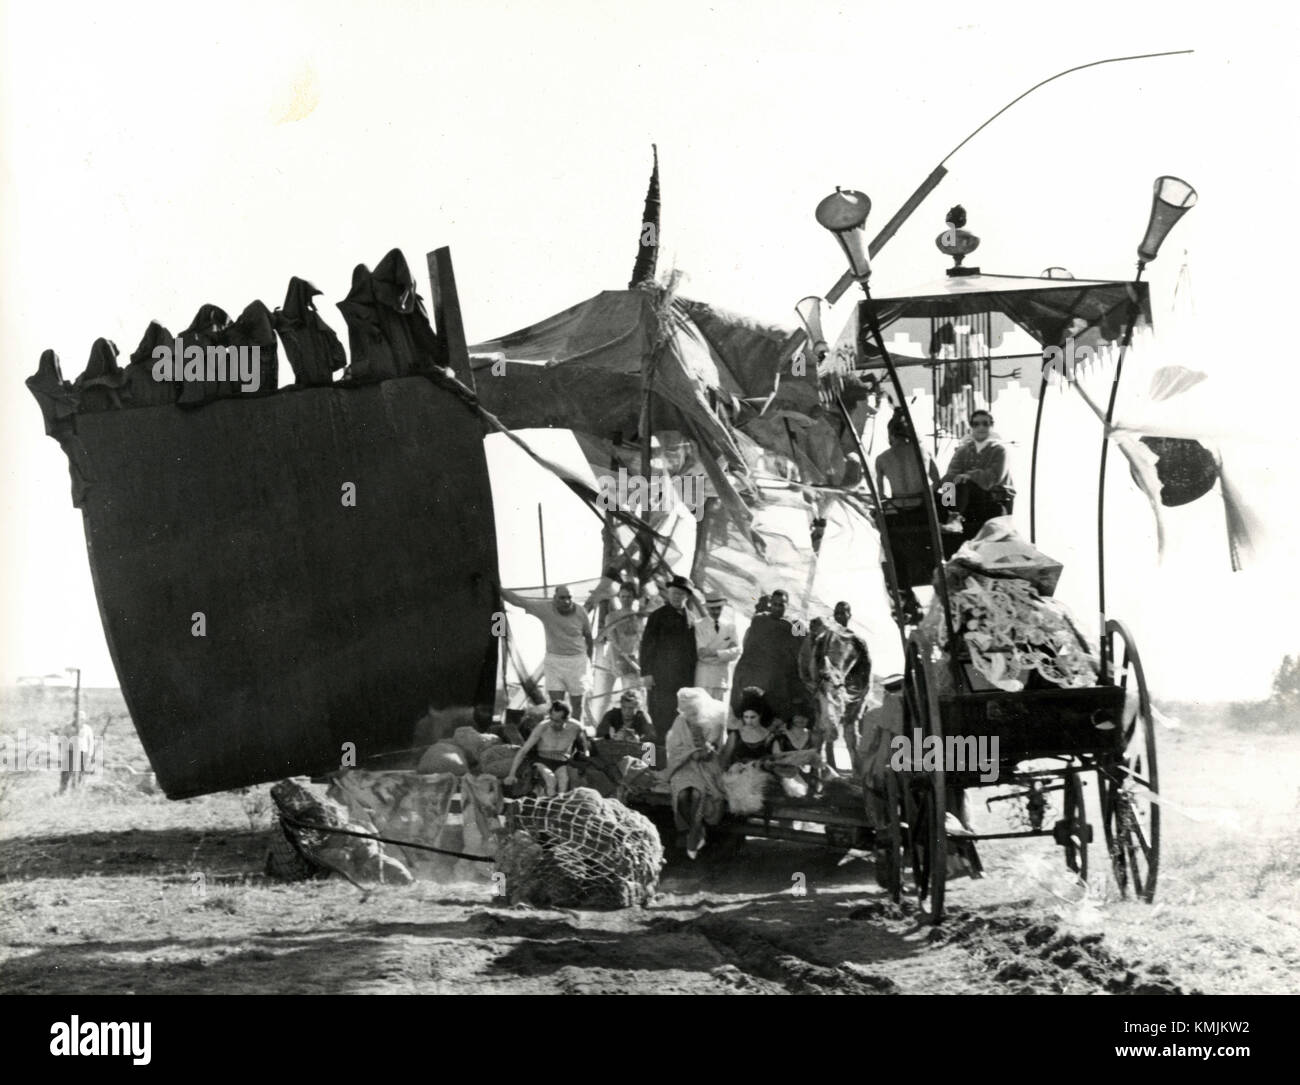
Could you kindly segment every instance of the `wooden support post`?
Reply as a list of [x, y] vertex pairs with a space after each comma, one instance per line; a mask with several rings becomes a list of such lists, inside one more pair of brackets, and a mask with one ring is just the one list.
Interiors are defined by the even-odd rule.
[[476, 390], [473, 374], [470, 365], [467, 345], [449, 248], [444, 246], [426, 255], [431, 285], [435, 328], [439, 336], [441, 348], [444, 353], [442, 363], [453, 370], [455, 377], [472, 390]]

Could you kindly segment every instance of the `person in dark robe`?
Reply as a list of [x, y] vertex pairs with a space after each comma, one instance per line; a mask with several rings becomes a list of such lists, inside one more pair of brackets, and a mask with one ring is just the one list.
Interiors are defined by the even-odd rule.
[[94, 341], [86, 368], [73, 384], [74, 391], [78, 395], [79, 409], [83, 413], [122, 408], [120, 391], [126, 382], [126, 376], [118, 364], [118, 349], [112, 341], [99, 337]]
[[74, 434], [74, 420], [77, 410], [77, 397], [70, 382], [63, 379], [59, 358], [54, 350], [45, 350], [40, 357], [37, 372], [26, 379], [25, 384], [36, 399], [43, 415], [46, 435], [62, 442]]
[[333, 382], [333, 373], [346, 368], [347, 359], [343, 346], [337, 335], [319, 314], [312, 299], [322, 293], [310, 283], [293, 276], [288, 285], [284, 305], [272, 315], [272, 323], [284, 346], [285, 354], [294, 373], [295, 383], [301, 386], [327, 386]]
[[278, 358], [277, 343], [270, 312], [264, 303], [259, 300], [253, 300], [225, 332], [226, 345], [235, 350], [256, 348], [256, 365], [258, 372], [255, 390], [240, 382], [240, 395], [267, 394], [276, 390], [278, 386]]
[[26, 385], [37, 401], [43, 415], [46, 434], [58, 442], [68, 458], [73, 505], [80, 508], [87, 491], [91, 474], [89, 459], [76, 433], [76, 417], [78, 410], [78, 395], [72, 384], [63, 378], [57, 354], [51, 349], [42, 353], [36, 373], [26, 379]]
[[781, 589], [770, 594], [769, 609], [764, 613], [756, 613], [746, 634], [741, 656], [732, 679], [732, 710], [738, 715], [741, 702], [740, 692], [747, 687], [756, 687], [764, 691], [768, 703], [777, 717], [788, 722], [793, 700], [804, 698], [804, 688], [800, 677], [799, 660], [801, 641], [784, 615], [789, 596]]
[[336, 304], [347, 323], [349, 361], [345, 378], [359, 382], [370, 382], [394, 378], [401, 375], [380, 323], [372, 273], [366, 265], [360, 264], [354, 268], [351, 288], [346, 298]]
[[677, 715], [677, 694], [680, 689], [692, 687], [697, 661], [697, 647], [693, 623], [686, 610], [687, 602], [692, 596], [691, 584], [685, 577], [675, 576], [669, 582], [664, 593], [667, 602], [648, 616], [642, 637], [640, 651], [640, 667], [645, 686], [649, 691], [648, 704], [651, 720], [658, 734], [666, 736]]
[[[204, 303], [199, 309], [189, 327], [179, 334], [182, 344], [182, 357], [175, 360], [174, 364], [183, 370], [185, 360], [183, 354], [191, 347], [200, 347], [204, 352], [203, 372], [207, 372], [207, 349], [211, 346], [225, 347], [225, 333], [231, 323], [228, 314], [220, 307], [211, 303]], [[178, 401], [180, 405], [188, 407], [198, 406], [211, 400], [238, 393], [238, 381], [183, 381]]]
[[439, 343], [417, 290], [409, 268], [401, 250], [394, 248], [377, 264], [372, 275], [372, 286], [380, 326], [396, 361], [399, 375], [430, 373], [438, 365]]
[[167, 349], [169, 362], [174, 348], [174, 337], [169, 330], [156, 321], [151, 321], [124, 371], [126, 378], [123, 395], [124, 405], [130, 407], [142, 407], [174, 405], [182, 389], [177, 381], [156, 381], [153, 372], [156, 360], [153, 353], [159, 346]]

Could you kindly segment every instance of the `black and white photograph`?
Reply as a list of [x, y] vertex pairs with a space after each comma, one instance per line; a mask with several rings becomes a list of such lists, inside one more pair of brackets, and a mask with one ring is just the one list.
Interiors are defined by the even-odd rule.
[[[128, 1030], [133, 995], [1136, 995], [1165, 1015], [1087, 1027], [1081, 1058], [1248, 1058], [1264, 1018], [1157, 996], [1288, 995], [1300, 988], [1300, 377], [1294, 331], [1298, 14], [1281, 4], [1179, 9], [1123, 3], [558, 2], [5, 3], [0, 6], [0, 299], [5, 454], [0, 662], [0, 994], [109, 997], [102, 1012], [52, 1009], [36, 1050], [148, 1063], [164, 1025]], [[1021, 1002], [1047, 1023], [1067, 1002]]]

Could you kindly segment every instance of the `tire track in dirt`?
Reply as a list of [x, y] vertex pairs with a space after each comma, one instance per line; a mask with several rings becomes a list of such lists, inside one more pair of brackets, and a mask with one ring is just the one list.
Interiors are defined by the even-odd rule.
[[957, 945], [971, 954], [999, 982], [1012, 993], [1097, 993], [1145, 995], [1198, 993], [1186, 991], [1173, 981], [1162, 964], [1142, 965], [1128, 961], [1106, 948], [1102, 933], [1076, 933], [1055, 922], [1018, 913], [985, 916], [959, 910], [946, 916], [943, 925], [932, 929], [926, 939], [932, 945]]

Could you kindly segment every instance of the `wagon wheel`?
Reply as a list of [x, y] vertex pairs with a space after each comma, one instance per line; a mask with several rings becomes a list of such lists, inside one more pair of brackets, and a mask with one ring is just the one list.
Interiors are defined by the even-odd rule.
[[[1103, 829], [1116, 880], [1122, 895], [1132, 895], [1149, 903], [1153, 901], [1158, 871], [1160, 832], [1160, 808], [1146, 793], [1158, 793], [1158, 776], [1153, 715], [1144, 673], [1133, 637], [1123, 623], [1108, 620], [1105, 634], [1110, 640], [1114, 682], [1126, 691], [1126, 706], [1136, 691], [1136, 712], [1132, 721], [1123, 721], [1123, 759], [1108, 772], [1104, 766], [1098, 773]], [[1114, 650], [1122, 645], [1122, 656]]]
[[[922, 771], [918, 765], [902, 779], [903, 815], [906, 821], [918, 902], [924, 902], [928, 896], [931, 921], [936, 924], [942, 919], [946, 880], [947, 847], [945, 785], [942, 756], [935, 771]], [[928, 641], [914, 635], [908, 646], [905, 676], [904, 729], [909, 738], [915, 728], [922, 732], [923, 741], [932, 736], [938, 739], [942, 750], [942, 726], [937, 693], [926, 669]]]
[[1064, 810], [1062, 824], [1064, 843], [1065, 862], [1068, 869], [1086, 881], [1088, 871], [1087, 858], [1089, 835], [1089, 827], [1087, 822], [1082, 780], [1079, 774], [1073, 773], [1064, 778]]

